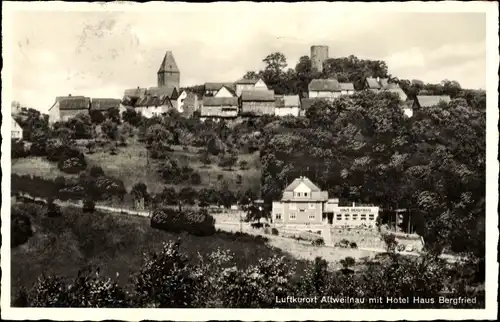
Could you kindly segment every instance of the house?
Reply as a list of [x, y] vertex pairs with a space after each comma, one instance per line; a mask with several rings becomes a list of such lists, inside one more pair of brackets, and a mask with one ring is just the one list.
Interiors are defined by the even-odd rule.
[[280, 116], [291, 115], [296, 117], [299, 116], [300, 106], [300, 99], [298, 95], [281, 95], [276, 97], [275, 115]]
[[273, 223], [286, 225], [289, 224], [323, 224], [323, 209], [328, 199], [328, 191], [323, 191], [307, 178], [301, 176], [295, 180], [284, 189], [281, 200], [272, 203], [272, 217]]
[[245, 90], [241, 92], [240, 100], [241, 102], [241, 116], [251, 116], [274, 115], [275, 113], [275, 96], [274, 91], [270, 90]]
[[151, 87], [147, 90], [146, 94], [150, 96], [157, 97], [166, 96], [170, 100], [170, 104], [176, 109], [178, 109], [177, 102], [177, 100], [179, 96], [178, 90], [174, 87], [167, 87], [163, 86], [165, 87]]
[[236, 88], [234, 83], [228, 82], [217, 82], [219, 83], [209, 82], [211, 83], [206, 83], [204, 84], [205, 90], [204, 97], [213, 96], [223, 87], [226, 86], [226, 87], [231, 89], [231, 90], [235, 91]]
[[339, 199], [329, 199], [325, 205], [324, 212], [324, 219], [326, 223], [335, 227], [355, 227], [362, 226], [375, 228], [378, 216], [379, 216], [380, 208], [375, 206], [371, 206], [355, 205], [353, 202], [352, 206], [339, 206]]
[[121, 104], [121, 100], [119, 99], [105, 98], [93, 98], [91, 99], [90, 108], [90, 112], [97, 111], [101, 112], [102, 113], [106, 112], [112, 109], [119, 109]]
[[179, 113], [182, 113], [183, 111], [183, 103], [186, 98], [188, 93], [187, 92], [186, 90], [181, 90], [177, 98], [176, 106]]
[[220, 119], [221, 118], [236, 118], [238, 115], [238, 97], [203, 97], [203, 106], [201, 107], [200, 114], [202, 121], [208, 118]]
[[136, 112], [140, 113], [147, 118], [151, 118], [156, 116], [160, 116], [169, 111], [169, 110], [174, 108], [171, 99], [166, 95], [158, 95], [146, 94], [138, 99], [135, 104], [134, 108]]
[[354, 94], [355, 91], [353, 83], [339, 83], [341, 88], [341, 95], [350, 95]]
[[268, 90], [268, 88], [264, 81], [260, 78], [248, 79], [243, 78], [235, 82], [235, 88], [237, 97], [241, 96], [241, 95], [243, 91], [256, 90]]
[[11, 138], [17, 140], [21, 140], [23, 137], [23, 130], [22, 128], [16, 120], [11, 116]]
[[414, 112], [420, 110], [421, 108], [425, 108], [438, 105], [442, 102], [447, 103], [451, 102], [450, 96], [446, 95], [417, 95], [415, 100], [413, 101], [411, 105], [407, 104], [404, 109], [404, 114], [410, 117], [413, 116]]
[[214, 97], [237, 97], [236, 93], [231, 87], [224, 85], [215, 93]]
[[198, 96], [193, 92], [184, 90], [182, 94], [180, 94], [184, 97], [179, 104], [179, 101], [178, 104], [178, 109], [182, 116], [183, 116], [187, 118], [191, 117], [195, 111], [199, 109], [199, 103]]
[[[379, 77], [375, 78], [371, 77], [367, 77], [364, 82], [363, 87], [364, 89], [371, 90], [377, 92], [384, 90], [395, 90], [400, 88], [398, 84], [396, 83], [390, 82], [389, 78], [381, 78]], [[399, 91], [395, 91], [398, 92], [399, 94]]]
[[309, 98], [324, 98], [330, 100], [334, 99], [342, 95], [342, 88], [340, 84], [337, 80], [333, 79], [313, 79], [308, 86], [309, 94]]
[[379, 212], [379, 207], [371, 206], [356, 206], [354, 203], [351, 207], [339, 206], [339, 198], [328, 199], [328, 191], [323, 191], [310, 180], [306, 177], [300, 176], [284, 189], [281, 200], [272, 203], [272, 220], [275, 225], [293, 225], [304, 226], [317, 225], [324, 226], [328, 225], [335, 226], [346, 226], [353, 227], [360, 226], [375, 227]]
[[64, 97], [57, 97], [53, 105], [49, 110], [49, 123], [53, 124], [56, 122], [62, 121], [64, 122], [80, 113], [89, 114], [90, 103], [91, 101], [89, 97], [79, 96], [73, 96], [69, 95]]

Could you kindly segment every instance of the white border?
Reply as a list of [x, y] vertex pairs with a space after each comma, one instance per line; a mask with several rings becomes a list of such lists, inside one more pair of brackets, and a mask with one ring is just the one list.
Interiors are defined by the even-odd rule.
[[[392, 320], [409, 319], [417, 320], [432, 319], [461, 320], [466, 319], [495, 319], [498, 306], [496, 301], [498, 288], [498, 264], [495, 260], [498, 240], [498, 215], [497, 211], [498, 199], [498, 163], [497, 158], [498, 130], [498, 94], [497, 90], [499, 57], [498, 52], [498, 5], [497, 1], [485, 2], [449, 2], [432, 2], [348, 3], [357, 10], [409, 12], [483, 12], [487, 14], [487, 122], [486, 209], [488, 217], [486, 228], [487, 239], [486, 246], [487, 262], [486, 279], [486, 309], [482, 310], [386, 310], [278, 309], [88, 309], [10, 308], [10, 228], [10, 193], [2, 193], [2, 237], [1, 260], [2, 275], [1, 286], [1, 308], [2, 318], [16, 320], [24, 319], [89, 320], [117, 319], [122, 320], [171, 320], [194, 321], [224, 319], [248, 321], [265, 320], [283, 321], [288, 320], [330, 320], [334, 319], [349, 320]], [[11, 81], [12, 71], [9, 27], [13, 11], [26, 10], [49, 11], [138, 11], [166, 10], [175, 11], [223, 10], [229, 6], [236, 6], [242, 10], [259, 12], [264, 4], [247, 2], [200, 4], [172, 3], [160, 3], [152, 2], [141, 4], [127, 2], [109, 3], [104, 5], [97, 3], [67, 3], [55, 2], [3, 2], [2, 18], [3, 32], [3, 40], [2, 102], [5, 110], [10, 107], [12, 86]], [[2, 191], [10, 191], [10, 119], [4, 116], [1, 129], [2, 137]], [[328, 5], [336, 5], [323, 2], [313, 3], [265, 3], [266, 6], [287, 6], [294, 9], [325, 10]]]

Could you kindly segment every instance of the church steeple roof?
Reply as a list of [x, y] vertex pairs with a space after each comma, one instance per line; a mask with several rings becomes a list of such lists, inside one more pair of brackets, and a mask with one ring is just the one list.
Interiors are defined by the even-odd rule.
[[173, 54], [171, 51], [167, 51], [164, 57], [159, 70], [158, 73], [167, 72], [174, 72], [178, 73], [180, 72], [175, 61]]

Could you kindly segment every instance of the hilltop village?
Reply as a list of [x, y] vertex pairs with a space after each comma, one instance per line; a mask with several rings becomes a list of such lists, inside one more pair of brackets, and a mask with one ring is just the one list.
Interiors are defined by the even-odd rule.
[[[332, 101], [344, 95], [352, 95], [356, 90], [354, 84], [349, 82], [340, 82], [336, 79], [328, 79], [320, 78], [311, 80], [306, 91], [293, 95], [279, 95], [267, 85], [263, 79], [257, 75], [252, 75], [235, 81], [221, 82], [206, 82], [203, 86], [203, 95], [180, 87], [181, 72], [171, 51], [167, 51], [160, 65], [157, 75], [157, 87], [140, 87], [124, 90], [123, 98], [93, 98], [82, 96], [71, 96], [57, 97], [53, 105], [49, 110], [49, 122], [52, 124], [59, 121], [66, 121], [77, 114], [98, 111], [104, 112], [110, 109], [118, 108], [121, 114], [128, 109], [132, 109], [148, 118], [161, 115], [172, 109], [176, 110], [183, 116], [188, 118], [197, 112], [201, 120], [211, 119], [215, 121], [224, 120], [228, 123], [241, 122], [244, 118], [259, 117], [264, 115], [287, 116], [304, 116], [306, 111], [316, 100], [323, 100]], [[450, 102], [450, 95], [419, 95], [413, 100], [409, 100], [403, 89], [395, 82], [388, 78], [372, 77], [366, 77], [362, 85], [358, 90], [369, 90], [375, 92], [387, 91], [395, 94], [400, 98], [401, 108], [406, 116], [411, 117], [416, 109], [436, 105], [441, 101]], [[310, 51], [312, 70], [321, 74], [325, 62], [328, 58], [328, 46], [311, 46]]]

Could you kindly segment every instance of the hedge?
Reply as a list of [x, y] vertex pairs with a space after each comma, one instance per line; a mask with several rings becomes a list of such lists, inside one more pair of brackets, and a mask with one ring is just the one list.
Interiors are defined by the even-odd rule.
[[215, 232], [215, 219], [204, 210], [203, 209], [197, 210], [185, 210], [181, 211], [174, 209], [165, 208], [154, 211], [151, 220], [151, 227], [154, 228], [172, 232], [180, 232], [184, 231], [197, 236], [204, 236], [213, 235]]

